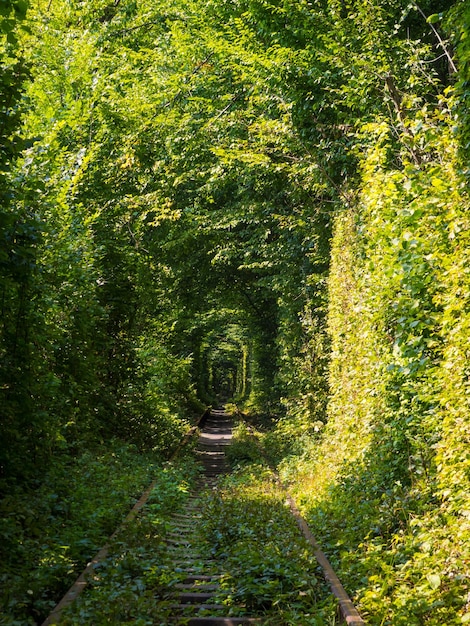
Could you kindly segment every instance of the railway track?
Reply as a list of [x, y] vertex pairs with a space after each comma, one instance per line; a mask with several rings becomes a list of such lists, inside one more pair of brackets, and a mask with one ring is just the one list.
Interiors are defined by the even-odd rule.
[[214, 488], [219, 477], [228, 472], [224, 448], [231, 443], [232, 421], [223, 411], [216, 410], [206, 419], [195, 452], [201, 463], [203, 471], [189, 498], [189, 502], [184, 513], [174, 515], [172, 528], [169, 534], [169, 550], [174, 552], [174, 562], [177, 569], [184, 577], [181, 583], [176, 585], [172, 606], [171, 623], [192, 626], [224, 626], [261, 623], [259, 618], [248, 616], [235, 617], [227, 614], [227, 607], [224, 603], [226, 594], [219, 584], [223, 574], [217, 561], [208, 553], [201, 553], [199, 522], [201, 520], [204, 495], [207, 491]]
[[[225, 451], [232, 438], [232, 419], [222, 410], [213, 410], [206, 414], [200, 424], [201, 429], [195, 451], [203, 470], [188, 496], [185, 509], [174, 512], [165, 533], [166, 554], [174, 571], [174, 578], [161, 600], [159, 615], [152, 623], [158, 626], [172, 625], [187, 626], [229, 626], [267, 623], [263, 612], [254, 612], [241, 602], [234, 602], [233, 597], [244, 597], [223, 585], [225, 574], [223, 562], [217, 558], [204, 540], [204, 528], [205, 505], [209, 492], [216, 489], [219, 478], [229, 472]], [[286, 499], [302, 533], [309, 543], [329, 585], [338, 602], [342, 620], [350, 626], [364, 626], [363, 622], [316, 542], [290, 496], [286, 492]], [[98, 554], [47, 619], [42, 626], [50, 626], [60, 623], [62, 611], [80, 594], [97, 563], [107, 557], [107, 546]], [[144, 505], [152, 487], [150, 486], [127, 518], [127, 523], [133, 519]], [[271, 615], [269, 624], [276, 624]]]

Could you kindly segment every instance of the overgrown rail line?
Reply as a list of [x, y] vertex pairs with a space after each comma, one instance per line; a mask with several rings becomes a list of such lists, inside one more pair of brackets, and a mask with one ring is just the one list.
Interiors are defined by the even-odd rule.
[[198, 524], [201, 514], [201, 508], [206, 490], [214, 488], [219, 477], [228, 471], [224, 449], [231, 441], [232, 421], [223, 411], [215, 410], [205, 419], [196, 450], [203, 467], [203, 473], [192, 491], [188, 505], [184, 514], [176, 514], [173, 519], [173, 527], [169, 538], [170, 549], [174, 551], [176, 565], [185, 577], [175, 590], [172, 606], [173, 612], [172, 623], [193, 626], [213, 625], [217, 626], [261, 623], [259, 618], [246, 616], [236, 617], [227, 615], [227, 608], [223, 602], [225, 595], [219, 584], [222, 574], [216, 560], [209, 554], [200, 554], [199, 549], [200, 544]]
[[[229, 599], [230, 592], [221, 583], [225, 575], [223, 564], [218, 560], [201, 540], [205, 501], [209, 491], [217, 489], [218, 479], [229, 471], [224, 448], [231, 443], [233, 425], [232, 420], [223, 410], [213, 410], [203, 415], [197, 424], [201, 428], [195, 452], [202, 466], [202, 472], [190, 493], [184, 510], [173, 513], [165, 536], [166, 550], [171, 560], [178, 583], [170, 585], [168, 592], [161, 601], [161, 619], [154, 624], [173, 624], [181, 626], [229, 626], [265, 623], [262, 611], [251, 611], [241, 601], [238, 605]], [[362, 626], [364, 622], [350, 600], [325, 555], [321, 551], [290, 495], [286, 491], [286, 499], [301, 531], [309, 543], [329, 585], [338, 602], [341, 618], [350, 626]], [[44, 621], [42, 626], [50, 626], [60, 623], [62, 612], [83, 590], [97, 563], [107, 557], [108, 546], [105, 546], [95, 557], [48, 618]], [[144, 493], [124, 522], [129, 523], [143, 507], [154, 484], [152, 484]]]

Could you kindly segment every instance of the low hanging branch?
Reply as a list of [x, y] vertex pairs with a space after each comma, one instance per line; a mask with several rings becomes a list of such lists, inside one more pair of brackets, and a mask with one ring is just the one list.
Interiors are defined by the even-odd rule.
[[402, 98], [396, 86], [392, 75], [388, 73], [385, 77], [385, 85], [391, 99], [393, 103], [399, 120], [404, 126], [405, 120], [405, 114], [402, 105]]
[[144, 28], [148, 28], [161, 24], [161, 21], [157, 21], [153, 20], [155, 21], [150, 21], [131, 27], [125, 29], [121, 29], [110, 33], [110, 36], [117, 36], [129, 33]]
[[412, 0], [412, 4], [430, 26], [434, 34], [438, 40], [439, 44], [448, 60], [449, 61], [449, 65], [453, 73], [457, 73], [457, 68], [449, 51], [444, 41], [437, 30], [429, 20], [429, 19], [425, 14], [417, 3]]
[[[192, 72], [187, 75], [184, 80], [188, 81], [202, 69], [206, 65], [207, 65], [211, 58], [212, 58], [216, 52], [212, 51], [197, 65], [196, 65]], [[176, 102], [183, 92], [184, 91], [180, 89], [176, 95], [170, 100], [163, 105], [164, 109], [169, 107]], [[157, 114], [155, 112], [155, 117]]]

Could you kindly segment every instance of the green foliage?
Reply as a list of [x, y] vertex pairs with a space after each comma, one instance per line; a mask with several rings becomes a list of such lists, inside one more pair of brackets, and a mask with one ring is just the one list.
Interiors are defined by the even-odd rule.
[[277, 623], [320, 624], [334, 623], [334, 607], [325, 593], [327, 588], [317, 578], [317, 564], [306, 541], [301, 536], [295, 521], [285, 501], [285, 494], [276, 484], [269, 470], [258, 464], [251, 464], [227, 478], [216, 493], [208, 500], [205, 508], [203, 529], [206, 540], [215, 558], [222, 559], [227, 572], [222, 581], [223, 587], [231, 592], [231, 600], [236, 603], [243, 602], [249, 611], [265, 611], [269, 622], [270, 612]]
[[3, 611], [0, 620], [2, 624], [33, 623], [42, 622], [89, 561], [121, 522], [141, 493], [156, 476], [171, 475], [171, 471], [160, 469], [161, 460], [158, 456], [142, 455], [135, 447], [116, 442], [107, 449], [100, 448], [83, 453], [75, 462], [63, 457], [62, 463], [55, 463], [43, 477], [38, 477], [30, 487], [19, 487], [3, 499], [0, 506], [1, 522], [2, 563], [0, 592]]
[[[145, 246], [147, 214], [160, 197], [154, 186], [141, 193], [153, 175], [147, 150], [149, 108], [160, 85], [136, 92], [133, 80], [145, 58], [148, 73], [157, 60], [135, 50], [136, 38], [122, 39], [121, 31], [144, 17], [129, 7], [112, 15], [95, 20], [97, 7], [55, 1], [49, 8], [35, 2], [28, 13], [27, 28], [16, 29], [33, 79], [27, 90], [27, 106], [19, 107], [25, 78], [24, 61], [15, 59], [20, 44], [6, 43], [5, 77], [5, 146], [9, 146], [5, 161], [10, 206], [2, 219], [2, 324], [0, 353], [4, 448], [1, 453], [2, 473], [8, 478], [31, 472], [47, 464], [50, 453], [67, 446], [73, 449], [87, 442], [116, 437], [150, 447], [172, 446], [184, 426], [179, 417], [185, 411], [200, 410], [187, 376], [190, 368], [187, 346], [175, 347], [165, 332], [173, 314], [160, 277], [166, 271]], [[159, 367], [140, 350], [141, 343], [153, 344], [155, 332], [159, 341]], [[31, 138], [20, 159], [19, 114], [24, 110], [22, 134]], [[155, 310], [165, 301], [166, 310], [156, 333]], [[18, 14], [8, 12], [8, 25], [19, 23], [21, 3], [14, 3]], [[147, 163], [139, 179], [133, 164]], [[167, 31], [163, 20], [157, 34], [163, 40]], [[147, 29], [138, 27], [134, 35], [145, 38]], [[122, 52], [127, 62], [116, 62]], [[161, 61], [164, 52], [154, 52]]]
[[[197, 552], [211, 553], [224, 570], [232, 572], [221, 577], [221, 595], [230, 614], [237, 615], [236, 611], [262, 611], [265, 624], [303, 624], [322, 625], [335, 623], [335, 608], [324, 587], [316, 578], [316, 564], [284, 502], [283, 495], [273, 483], [270, 474], [256, 466], [225, 483], [220, 497], [213, 493], [203, 494], [205, 503], [200, 522], [195, 521], [195, 528], [200, 534], [191, 541]], [[174, 566], [174, 555], [164, 540], [173, 529], [171, 518], [175, 511], [182, 511], [197, 469], [191, 461], [186, 460], [169, 469], [156, 471], [156, 486], [149, 499], [131, 525], [127, 525], [111, 543], [107, 559], [96, 568], [92, 579], [82, 595], [65, 613], [61, 621], [65, 624], [92, 623], [96, 624], [123, 623], [163, 623], [170, 620], [171, 595], [186, 574]], [[238, 557], [231, 550], [234, 537], [240, 551]], [[230, 548], [225, 545], [225, 532], [230, 532]], [[241, 600], [247, 603], [242, 609], [238, 606]]]
[[33, 442], [42, 432], [45, 420], [41, 410], [36, 409], [34, 399], [41, 390], [35, 376], [40, 360], [33, 347], [33, 337], [41, 331], [42, 321], [36, 313], [35, 304], [40, 290], [36, 282], [38, 278], [37, 250], [41, 241], [42, 230], [34, 190], [40, 181], [26, 180], [14, 170], [25, 144], [22, 129], [22, 116], [25, 110], [24, 93], [29, 75], [29, 69], [19, 42], [20, 35], [26, 32], [25, 16], [28, 3], [22, 0], [15, 2], [6, 1], [2, 3], [0, 14], [0, 171], [0, 292], [1, 296], [0, 319], [0, 397], [2, 432], [2, 448], [0, 452], [0, 477], [6, 473], [23, 474], [39, 456], [39, 446]]
[[240, 421], [233, 430], [231, 443], [226, 452], [227, 457], [230, 463], [235, 466], [262, 461], [261, 443], [256, 437], [256, 435], [252, 429], [248, 427], [244, 421]]
[[100, 564], [84, 593], [64, 614], [60, 622], [66, 625], [89, 623], [98, 624], [122, 623], [147, 624], [162, 623], [167, 610], [162, 604], [162, 597], [168, 593], [168, 589], [181, 578], [175, 571], [164, 540], [170, 526], [171, 517], [175, 511], [182, 511], [187, 498], [190, 485], [198, 471], [192, 459], [185, 458], [173, 466], [158, 469], [154, 476], [156, 484], [147, 502], [133, 521], [122, 529], [110, 544], [107, 559]]
[[463, 413], [468, 399], [461, 351], [468, 338], [464, 310], [467, 306], [466, 274], [461, 263], [467, 257], [468, 199], [460, 172], [448, 103], [443, 99], [435, 110], [425, 104], [404, 124], [402, 150], [391, 158], [393, 128], [383, 121], [365, 126], [368, 144], [361, 158], [361, 189], [356, 203], [336, 217], [329, 285], [329, 330], [332, 342], [329, 417], [319, 445], [301, 458], [283, 462], [284, 477], [298, 481], [295, 489], [316, 534], [371, 624], [459, 624], [466, 620], [468, 583], [463, 564], [468, 558], [468, 446], [468, 416]]
[[455, 88], [457, 99], [455, 111], [458, 121], [457, 132], [459, 133], [461, 156], [461, 166], [464, 172], [468, 175], [468, 161], [470, 145], [470, 120], [468, 114], [470, 62], [469, 24], [470, 18], [470, 11], [466, 2], [462, 1], [457, 1], [449, 13], [446, 17], [445, 23], [446, 29], [450, 34], [452, 43], [456, 50], [456, 59], [458, 71], [456, 78], [456, 86]]
[[[48, 467], [52, 457], [82, 453], [84, 447], [115, 438], [159, 451], [170, 450], [201, 404], [233, 398], [253, 414], [282, 418], [263, 439], [270, 455], [298, 485], [308, 513], [317, 526], [329, 515], [336, 536], [326, 539], [340, 555], [342, 540], [353, 557], [342, 557], [344, 573], [373, 623], [415, 621], [469, 619], [456, 598], [464, 598], [467, 582], [453, 574], [467, 554], [469, 473], [468, 450], [468, 193], [468, 2], [325, 0], [321, 2], [133, 2], [33, 2], [5, 0], [0, 11], [0, 145], [0, 295], [1, 488], [6, 494]], [[248, 435], [240, 430], [237, 455], [255, 456]], [[429, 537], [439, 544], [432, 554], [420, 548]], [[455, 552], [443, 557], [451, 536], [456, 542]], [[369, 567], [371, 583], [362, 581]]]

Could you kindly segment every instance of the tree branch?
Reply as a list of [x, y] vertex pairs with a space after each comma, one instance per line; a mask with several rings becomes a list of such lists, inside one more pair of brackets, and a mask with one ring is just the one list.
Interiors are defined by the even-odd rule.
[[111, 33], [110, 32], [110, 36], [117, 36], [135, 31], [142, 28], [153, 26], [157, 25], [161, 23], [160, 21], [149, 21], [142, 24], [132, 27], [115, 31]]
[[447, 47], [436, 28], [428, 20], [428, 18], [416, 2], [412, 0], [412, 3], [431, 28], [436, 37], [437, 38], [442, 49], [449, 62], [449, 64], [453, 72], [453, 73], [457, 73], [457, 68]]

